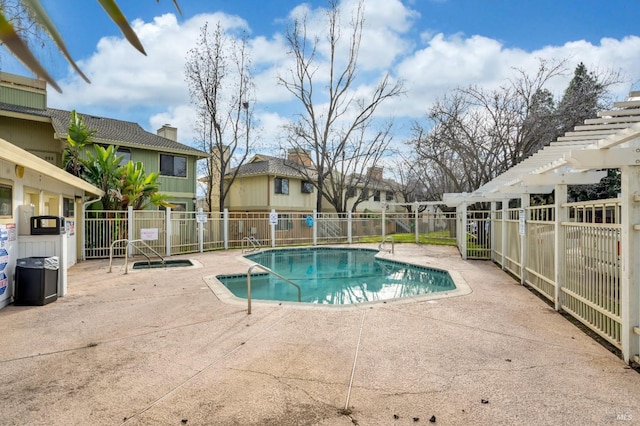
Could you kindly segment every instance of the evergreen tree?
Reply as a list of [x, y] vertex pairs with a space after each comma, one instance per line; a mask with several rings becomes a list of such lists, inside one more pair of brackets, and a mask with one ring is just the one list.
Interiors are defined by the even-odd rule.
[[581, 124], [587, 119], [596, 117], [598, 110], [604, 109], [604, 105], [600, 103], [606, 92], [606, 85], [598, 79], [598, 76], [587, 70], [586, 66], [581, 62], [576, 67], [573, 77], [564, 93], [563, 97], [559, 103], [557, 112], [558, 120], [557, 136], [560, 136], [569, 131], [572, 131], [575, 126]]

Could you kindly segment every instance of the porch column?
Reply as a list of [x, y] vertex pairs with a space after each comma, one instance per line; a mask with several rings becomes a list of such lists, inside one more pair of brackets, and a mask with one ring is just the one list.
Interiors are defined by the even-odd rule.
[[566, 240], [566, 231], [562, 223], [568, 221], [568, 209], [562, 205], [567, 202], [567, 184], [557, 184], [554, 188], [555, 217], [554, 258], [554, 294], [555, 310], [560, 312], [562, 304], [562, 292], [561, 290], [564, 286], [565, 281], [566, 251], [567, 247]]
[[640, 246], [637, 233], [640, 228], [640, 201], [638, 197], [640, 177], [640, 166], [622, 166], [621, 171], [621, 251], [620, 255], [621, 261], [621, 278], [620, 283], [621, 299], [621, 339], [623, 360], [628, 363], [632, 360], [639, 362], [638, 355], [640, 351], [640, 312], [639, 305], [640, 293], [639, 289], [640, 271]]

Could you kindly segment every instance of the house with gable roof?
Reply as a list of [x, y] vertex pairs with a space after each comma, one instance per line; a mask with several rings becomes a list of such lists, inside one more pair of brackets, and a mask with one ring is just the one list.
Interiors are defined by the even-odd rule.
[[[236, 178], [231, 186], [225, 205], [230, 211], [265, 212], [274, 209], [279, 210], [309, 212], [315, 208], [316, 202], [316, 190], [312, 183], [306, 180], [299, 170], [300, 164], [294, 161], [257, 153], [249, 162], [240, 166]], [[230, 176], [235, 170], [231, 170], [226, 176]]]
[[[302, 174], [300, 168], [312, 168], [308, 153], [293, 149], [289, 151], [286, 159], [258, 153], [248, 162], [240, 166], [225, 203], [226, 208], [232, 212], [267, 212], [273, 210], [295, 212], [309, 212], [316, 208], [316, 189], [312, 182], [308, 181], [308, 176], [313, 177], [313, 171]], [[356, 206], [356, 211], [361, 212], [371, 211], [379, 213], [384, 203], [399, 202], [398, 183], [383, 178], [383, 169], [379, 167], [371, 167], [365, 176], [352, 176], [353, 185], [347, 188], [348, 208], [352, 208], [356, 199], [361, 196], [364, 200]], [[336, 211], [326, 200], [323, 204], [323, 213]], [[237, 169], [233, 169], [225, 175], [229, 178]], [[404, 211], [400, 207], [397, 211]]]
[[[177, 128], [165, 125], [154, 134], [146, 131], [137, 123], [96, 116], [78, 111], [82, 117], [87, 128], [95, 130], [93, 142], [102, 146], [115, 145], [119, 147], [118, 154], [122, 155], [124, 161], [142, 162], [146, 173], [159, 172], [160, 191], [172, 197], [170, 201], [181, 209], [193, 210], [196, 193], [196, 161], [207, 156], [205, 152], [192, 148], [177, 141]], [[0, 137], [58, 167], [62, 167], [63, 154], [66, 144], [70, 115], [70, 111], [48, 108], [46, 100], [46, 85], [43, 81], [0, 72]], [[37, 206], [42, 204], [39, 199], [40, 194], [26, 192], [25, 203], [31, 203]], [[36, 214], [53, 214], [56, 212], [36, 211]]]

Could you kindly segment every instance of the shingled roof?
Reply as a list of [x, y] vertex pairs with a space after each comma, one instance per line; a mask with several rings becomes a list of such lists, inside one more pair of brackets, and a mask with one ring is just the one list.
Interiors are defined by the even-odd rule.
[[[137, 123], [95, 116], [78, 112], [78, 114], [82, 117], [87, 128], [96, 130], [94, 141], [107, 144], [130, 147], [135, 147], [157, 151], [177, 153], [196, 156], [202, 158], [208, 155], [204, 152], [172, 140], [146, 131]], [[70, 116], [70, 111], [49, 108], [45, 109], [32, 108], [5, 103], [0, 103], [0, 110], [42, 118], [50, 119], [57, 137], [65, 140], [68, 132]]]
[[[304, 177], [300, 170], [300, 168], [304, 167], [292, 161], [267, 155], [260, 154], [255, 156], [247, 163], [239, 167], [238, 176], [266, 175], [291, 177], [303, 179]], [[234, 169], [228, 173], [228, 175], [232, 174], [236, 169]]]
[[[87, 128], [96, 130], [94, 140], [101, 143], [105, 143], [122, 146], [130, 146], [159, 151], [179, 153], [192, 155], [200, 157], [207, 157], [206, 153], [175, 141], [146, 131], [137, 123], [107, 118], [80, 113], [77, 113], [82, 117]], [[69, 125], [70, 111], [48, 108], [47, 111], [50, 115], [56, 134], [60, 137], [66, 138]]]

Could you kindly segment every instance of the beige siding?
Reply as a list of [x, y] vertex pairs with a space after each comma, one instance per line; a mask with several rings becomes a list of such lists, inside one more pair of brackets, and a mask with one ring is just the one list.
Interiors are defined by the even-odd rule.
[[46, 102], [46, 85], [44, 81], [29, 78], [11, 74], [0, 72], [0, 97], [5, 103], [38, 109], [44, 109], [47, 107]]
[[62, 158], [61, 153], [63, 149], [62, 144], [59, 140], [54, 139], [54, 131], [51, 123], [30, 121], [27, 126], [23, 120], [7, 117], [0, 117], [0, 137], [25, 150], [59, 167], [62, 165]]
[[270, 190], [273, 195], [272, 196], [271, 208], [278, 210], [288, 209], [289, 210], [302, 210], [306, 211], [313, 210], [316, 205], [316, 193], [315, 188], [312, 193], [301, 193], [302, 179], [289, 178], [289, 194], [275, 194], [275, 178], [270, 178]]
[[268, 176], [255, 176], [251, 177], [236, 178], [229, 192], [228, 205], [229, 210], [233, 211], [254, 210], [265, 210], [269, 203], [269, 194], [270, 188]]
[[[194, 176], [196, 168], [196, 158], [184, 155], [187, 159], [187, 177], [160, 176], [158, 180], [161, 186], [161, 192], [172, 194], [183, 194], [185, 193], [194, 194], [196, 189], [196, 180]], [[131, 148], [131, 160], [135, 162], [139, 161], [143, 163], [146, 173], [159, 172], [159, 163], [160, 153], [155, 151], [143, 150]], [[189, 201], [193, 195], [189, 195], [188, 197]], [[178, 154], [170, 154], [173, 155], [180, 155]]]
[[315, 208], [316, 196], [315, 191], [309, 194], [301, 192], [301, 179], [289, 178], [289, 194], [275, 194], [275, 178], [271, 176], [264, 176], [239, 177], [235, 180], [231, 188], [229, 196], [226, 204], [229, 211], [267, 211], [273, 209], [279, 210], [310, 211]]

